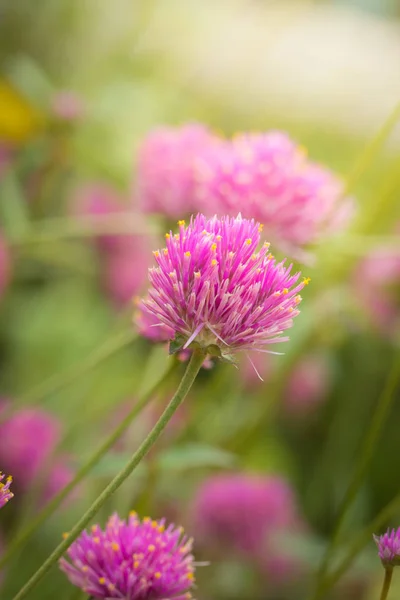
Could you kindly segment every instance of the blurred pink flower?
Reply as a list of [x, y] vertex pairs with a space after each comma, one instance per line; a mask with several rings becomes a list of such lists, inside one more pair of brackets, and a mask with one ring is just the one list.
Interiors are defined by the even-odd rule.
[[59, 119], [70, 122], [76, 121], [84, 116], [85, 110], [83, 99], [76, 93], [72, 91], [64, 90], [65, 91], [60, 91], [55, 94], [52, 99], [51, 108], [54, 115]]
[[10, 271], [10, 257], [8, 247], [6, 241], [0, 230], [0, 298], [5, 290], [9, 281]]
[[179, 128], [161, 127], [152, 131], [143, 142], [139, 151], [137, 173], [136, 195], [140, 206], [145, 213], [159, 213], [175, 220], [199, 211], [194, 192], [194, 159], [209, 145], [214, 143], [214, 137], [207, 128], [199, 124], [188, 124]]
[[[151, 239], [148, 235], [128, 234], [101, 234], [95, 238], [99, 249], [102, 268], [102, 278], [104, 286], [109, 296], [117, 306], [122, 306], [131, 301], [135, 295], [141, 291], [147, 281], [148, 269], [151, 259]], [[100, 184], [87, 184], [76, 191], [73, 201], [73, 212], [79, 218], [93, 218], [94, 222], [106, 219], [107, 215], [114, 216], [120, 213], [129, 212], [135, 217], [132, 207], [126, 205], [115, 190], [106, 185]]]
[[317, 406], [326, 397], [331, 381], [331, 374], [328, 362], [326, 356], [320, 354], [305, 356], [294, 366], [289, 376], [284, 401], [285, 408], [288, 414], [295, 415], [302, 413], [307, 413]]
[[252, 559], [264, 556], [272, 535], [283, 529], [297, 529], [302, 523], [299, 515], [294, 493], [289, 483], [280, 477], [243, 474], [218, 474], [210, 477], [203, 482], [198, 490], [194, 503], [194, 515], [199, 541], [205, 544], [224, 549], [229, 548]]
[[[89, 218], [92, 217], [94, 221], [104, 219], [108, 215], [117, 214], [122, 211], [124, 207], [123, 202], [119, 195], [113, 188], [106, 184], [102, 183], [89, 183], [80, 186], [76, 189], [72, 199], [72, 212], [77, 217]], [[109, 251], [116, 247], [120, 244], [120, 235], [102, 234], [95, 238], [101, 250]]]
[[106, 289], [109, 295], [117, 306], [122, 306], [131, 301], [138, 293], [142, 291], [148, 280], [148, 269], [150, 265], [151, 255], [150, 249], [151, 245], [149, 239], [143, 236], [134, 236], [127, 238], [124, 236], [120, 241], [118, 246], [111, 251], [105, 259], [105, 267], [103, 275]]
[[[55, 458], [56, 449], [61, 437], [61, 424], [57, 419], [45, 411], [33, 408], [23, 408], [5, 415], [5, 420], [0, 423], [0, 463], [6, 471], [12, 473], [13, 477], [15, 490], [23, 493], [28, 491], [37, 479], [44, 478], [42, 491], [41, 502], [47, 501], [64, 487], [67, 482], [66, 474], [68, 469], [63, 458]], [[0, 406], [0, 418], [2, 412], [10, 410], [11, 404], [8, 400], [2, 400]]]
[[221, 140], [219, 144], [210, 145], [197, 157], [195, 170], [196, 178], [195, 195], [201, 211], [223, 214], [235, 215], [240, 211], [245, 218], [252, 218], [264, 224], [266, 238], [285, 252], [293, 252], [344, 226], [353, 212], [353, 202], [342, 198], [343, 184], [331, 171], [307, 159], [304, 150], [284, 133], [273, 131], [259, 134], [239, 134], [231, 140]]
[[253, 352], [243, 355], [241, 358], [238, 373], [243, 385], [245, 389], [250, 390], [258, 388], [261, 385], [270, 380], [274, 370], [271, 356], [260, 353]]
[[395, 337], [400, 334], [400, 252], [378, 249], [363, 259], [355, 271], [354, 280], [355, 295], [361, 305], [368, 314], [373, 325], [384, 335]]

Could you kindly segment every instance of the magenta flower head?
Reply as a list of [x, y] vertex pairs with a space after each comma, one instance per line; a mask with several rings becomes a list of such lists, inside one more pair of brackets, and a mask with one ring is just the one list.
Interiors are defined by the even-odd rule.
[[165, 520], [153, 521], [149, 518], [144, 518], [141, 522], [133, 511], [127, 521], [120, 519], [116, 513], [110, 518], [104, 531], [97, 525], [93, 526], [91, 533], [83, 532], [67, 551], [70, 560], [60, 559], [60, 567], [72, 583], [94, 598], [134, 600], [183, 600], [191, 598], [189, 591], [194, 582], [194, 564], [191, 552], [192, 540], [182, 536], [182, 528], [176, 528], [172, 525], [165, 527]]
[[174, 332], [174, 338], [170, 344], [170, 352], [174, 353], [183, 349], [199, 347], [206, 353], [227, 360], [232, 360], [232, 354], [240, 350], [254, 350], [263, 352], [269, 344], [286, 341], [282, 333], [292, 326], [294, 317], [299, 314], [298, 305], [301, 299], [298, 293], [309, 280], [298, 283], [299, 273], [291, 275], [291, 266], [285, 267], [285, 261], [277, 263], [269, 251], [269, 244], [265, 243], [259, 250], [261, 226], [253, 220], [225, 217], [208, 219], [202, 215], [198, 215], [186, 226], [184, 221], [179, 221], [179, 234], [167, 234], [166, 248], [153, 252], [158, 266], [149, 270], [150, 287], [147, 299], [142, 301], [141, 308], [157, 318], [154, 326], [165, 325]]
[[204, 544], [224, 550], [229, 548], [253, 559], [271, 557], [272, 536], [283, 529], [296, 529], [301, 523], [293, 491], [289, 483], [280, 477], [243, 474], [220, 474], [207, 478], [198, 490], [194, 505], [194, 516], [199, 537]]
[[5, 475], [0, 472], [0, 508], [1, 508], [15, 495], [11, 492], [10, 488], [12, 481], [12, 477], [10, 476], [7, 477], [5, 483], [3, 483], [3, 481], [5, 477]]
[[198, 205], [195, 201], [194, 186], [194, 161], [204, 148], [213, 143], [214, 137], [204, 126], [197, 124], [189, 124], [179, 128], [164, 127], [154, 130], [144, 141], [139, 151], [138, 162], [136, 195], [143, 212], [161, 214], [174, 219], [179, 218], [183, 215], [188, 215], [199, 210]]
[[239, 134], [231, 140], [221, 140], [219, 144], [212, 144], [198, 156], [196, 163], [196, 198], [201, 210], [207, 212], [209, 207], [222, 214], [236, 215], [239, 211], [246, 217], [253, 217], [265, 224], [266, 235], [285, 252], [296, 250], [345, 224], [352, 213], [352, 201], [342, 200], [343, 184], [332, 172], [306, 158], [305, 151], [282, 132], [273, 132], [258, 134]]
[[380, 536], [375, 535], [373, 536], [378, 548], [378, 553], [383, 565], [386, 566], [392, 567], [400, 565], [400, 527], [397, 530], [393, 529], [392, 530], [388, 529], [387, 533]]

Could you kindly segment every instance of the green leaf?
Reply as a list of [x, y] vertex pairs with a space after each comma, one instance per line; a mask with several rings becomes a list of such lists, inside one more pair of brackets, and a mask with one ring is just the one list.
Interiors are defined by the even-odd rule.
[[9, 168], [3, 176], [0, 187], [0, 221], [5, 232], [12, 238], [25, 234], [29, 227], [29, 220], [26, 201], [24, 197], [24, 193], [17, 178], [15, 172]]
[[191, 443], [172, 448], [164, 452], [158, 459], [158, 468], [168, 470], [184, 471], [189, 469], [207, 467], [232, 468], [237, 465], [237, 457], [233, 454], [215, 447], [203, 444]]
[[169, 354], [171, 355], [175, 354], [180, 351], [183, 347], [185, 343], [185, 339], [180, 336], [176, 336], [174, 340], [170, 341], [169, 346]]

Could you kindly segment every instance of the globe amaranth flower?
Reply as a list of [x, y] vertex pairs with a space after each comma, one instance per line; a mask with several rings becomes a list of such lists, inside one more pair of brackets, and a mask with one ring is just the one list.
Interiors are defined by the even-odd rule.
[[388, 529], [386, 533], [380, 536], [374, 535], [373, 537], [378, 549], [378, 553], [383, 565], [386, 566], [396, 566], [400, 565], [400, 527], [397, 530], [393, 529], [392, 530]]
[[0, 472], [0, 508], [1, 508], [15, 495], [11, 492], [10, 488], [12, 481], [12, 477], [10, 476], [7, 477], [5, 483], [3, 483], [3, 481], [5, 477], [5, 475]]
[[147, 517], [140, 521], [134, 511], [126, 521], [120, 519], [116, 513], [110, 518], [104, 530], [97, 525], [93, 526], [91, 532], [83, 532], [67, 551], [70, 561], [64, 558], [60, 559], [60, 566], [72, 583], [94, 598], [122, 598], [126, 600], [183, 600], [191, 597], [189, 591], [194, 582], [194, 566], [192, 553], [192, 540], [182, 536], [182, 528], [176, 528], [172, 525], [165, 526], [165, 520], [155, 521]]
[[[99, 253], [103, 286], [109, 297], [118, 308], [130, 302], [135, 294], [140, 293], [146, 281], [149, 263], [150, 237], [143, 235], [133, 235], [101, 234], [96, 237], [96, 243]], [[141, 225], [137, 216], [133, 213], [132, 206], [127, 204], [112, 187], [101, 183], [90, 183], [82, 186], [76, 190], [72, 203], [72, 209], [77, 218], [91, 219], [93, 223], [107, 223], [107, 217], [113, 218], [128, 214], [137, 227]]]
[[225, 548], [229, 547], [243, 554], [253, 556], [264, 555], [269, 535], [283, 528], [298, 527], [300, 520], [293, 491], [289, 483], [282, 478], [275, 476], [267, 476], [239, 473], [214, 475], [206, 479], [198, 489], [194, 503], [194, 516], [199, 539]]
[[[55, 417], [45, 411], [32, 408], [24, 408], [17, 411], [4, 415], [4, 420], [0, 425], [0, 464], [9, 472], [13, 474], [15, 490], [23, 493], [29, 490], [39, 478], [42, 484], [40, 500], [43, 504], [50, 499], [63, 488], [72, 479], [74, 474], [69, 465], [69, 458], [65, 456], [57, 456], [56, 449], [61, 437], [61, 424]], [[10, 409], [10, 403], [3, 399], [0, 403], [0, 414]]]
[[304, 149], [300, 147], [284, 133], [272, 131], [268, 133], [238, 135], [231, 140], [220, 140], [219, 144], [209, 145], [196, 159], [196, 199], [202, 213], [210, 207], [220, 214], [236, 215], [239, 211], [246, 217], [252, 217], [265, 224], [265, 232], [269, 240], [286, 252], [293, 251], [318, 240], [322, 236], [343, 226], [348, 220], [352, 212], [353, 202], [343, 198], [343, 184], [331, 171], [307, 159]]
[[308, 281], [298, 282], [300, 274], [291, 275], [291, 266], [285, 267], [285, 261], [277, 263], [269, 251], [269, 244], [265, 243], [259, 250], [261, 226], [253, 220], [225, 217], [208, 219], [202, 215], [196, 215], [186, 228], [184, 220], [179, 222], [179, 233], [166, 235], [166, 248], [153, 252], [158, 266], [149, 270], [150, 287], [147, 298], [141, 302], [141, 308], [157, 318], [155, 325], [165, 325], [173, 331], [175, 336], [170, 348], [171, 352], [199, 346], [208, 354], [230, 360], [232, 353], [241, 350], [251, 350], [266, 351], [263, 346], [288, 340], [281, 334], [293, 325], [293, 317], [299, 314], [298, 305], [301, 299], [298, 293]]
[[136, 193], [138, 201], [143, 211], [149, 213], [158, 213], [174, 219], [179, 218], [183, 215], [189, 215], [199, 210], [194, 191], [194, 161], [202, 152], [204, 148], [213, 143], [214, 137], [207, 128], [199, 124], [188, 124], [180, 128], [163, 127], [156, 129], [147, 136], [139, 150], [137, 172], [137, 180]]

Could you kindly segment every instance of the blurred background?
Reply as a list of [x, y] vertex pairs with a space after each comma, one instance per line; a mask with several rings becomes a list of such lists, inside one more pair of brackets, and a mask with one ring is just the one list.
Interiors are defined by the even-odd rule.
[[[14, 500], [0, 512], [0, 556], [77, 471], [167, 369], [164, 380], [134, 423], [57, 510], [1, 568], [1, 598], [10, 599], [125, 462], [149, 430], [178, 383], [185, 365], [170, 366], [167, 349], [139, 336], [132, 322], [134, 296], [146, 293], [148, 267], [171, 221], [166, 216], [143, 213], [136, 186], [138, 150], [152, 128], [198, 122], [227, 137], [239, 131], [283, 130], [308, 150], [308, 155], [343, 177], [356, 205], [350, 226], [332, 241], [324, 238], [312, 248], [313, 259], [299, 267], [312, 278], [288, 343], [278, 349], [286, 354], [256, 360], [262, 382], [245, 356], [237, 368], [222, 363], [203, 369], [191, 394], [152, 453], [97, 516], [101, 526], [115, 509], [123, 516], [131, 509], [180, 524], [195, 538], [195, 557], [212, 563], [197, 570], [198, 599], [291, 599], [309, 597], [315, 571], [331, 537], [338, 508], [353, 474], [356, 458], [400, 344], [400, 127], [393, 122], [381, 131], [400, 99], [400, 3], [396, 0], [213, 0], [42, 0], [39, 10], [30, 0], [0, 1], [0, 469], [14, 476]], [[345, 524], [345, 540], [351, 540], [400, 494], [398, 436], [400, 409], [395, 397], [364, 481]], [[372, 538], [328, 597], [376, 599], [382, 572]], [[80, 598], [63, 574], [54, 570], [31, 595], [32, 599]], [[399, 526], [399, 498], [380, 527]]]

